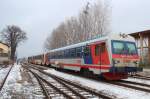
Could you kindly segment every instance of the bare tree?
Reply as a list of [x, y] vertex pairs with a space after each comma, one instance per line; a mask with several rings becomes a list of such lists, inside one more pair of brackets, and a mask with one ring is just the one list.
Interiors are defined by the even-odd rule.
[[66, 45], [67, 45], [67, 41], [66, 38], [67, 40], [66, 35], [64, 28], [65, 29], [64, 25], [65, 26], [63, 22], [60, 26], [52, 31], [51, 35], [48, 36], [45, 42], [45, 45], [44, 45], [46, 49], [47, 50], [56, 49], [54, 48], [62, 47]]
[[77, 43], [79, 42], [86, 41], [90, 39], [98, 38], [100, 36], [104, 35], [111, 32], [109, 31], [110, 23], [109, 5], [108, 5], [104, 3], [103, 4], [101, 0], [98, 0], [98, 2], [94, 4], [87, 3], [87, 4], [80, 12], [78, 17], [72, 17], [69, 19], [61, 23], [57, 28], [52, 31], [51, 36], [48, 37], [45, 43], [45, 48], [49, 50], [50, 49], [58, 48], [64, 46]]
[[27, 39], [26, 33], [22, 30], [21, 29], [20, 27], [14, 25], [11, 25], [7, 26], [4, 30], [3, 29], [1, 33], [2, 39], [3, 41], [8, 44], [11, 48], [11, 53], [10, 58], [13, 62], [15, 59], [15, 57], [16, 49], [20, 43]]
[[80, 12], [79, 16], [79, 20], [81, 27], [81, 29], [83, 37], [82, 36], [83, 41], [85, 40], [92, 39], [101, 35], [106, 35], [104, 34], [110, 33], [110, 22], [109, 24], [110, 20], [110, 15], [109, 11], [110, 11], [109, 5], [105, 4], [107, 3], [101, 3], [103, 2], [99, 1], [98, 2], [92, 5], [88, 3], [87, 4], [85, 8], [84, 7], [83, 11]]
[[72, 17], [70, 19], [66, 21], [65, 26], [65, 36], [67, 41], [67, 45], [73, 44], [78, 42], [79, 40], [79, 35], [78, 35], [80, 32], [79, 27], [79, 23], [77, 19], [78, 18]]

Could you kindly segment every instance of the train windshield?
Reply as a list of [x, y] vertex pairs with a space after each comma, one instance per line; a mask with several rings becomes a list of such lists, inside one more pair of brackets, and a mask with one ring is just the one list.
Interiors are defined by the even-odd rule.
[[126, 54], [133, 55], [137, 54], [137, 50], [134, 42], [118, 41], [114, 41], [113, 39], [112, 44], [112, 50], [113, 54]]

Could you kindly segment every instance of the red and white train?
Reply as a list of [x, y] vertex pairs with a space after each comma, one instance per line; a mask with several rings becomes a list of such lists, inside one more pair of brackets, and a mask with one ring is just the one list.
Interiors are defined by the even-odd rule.
[[48, 65], [59, 69], [63, 69], [77, 71], [87, 75], [93, 74], [98, 75], [101, 77], [103, 77], [108, 80], [114, 80], [125, 79], [128, 77], [128, 73], [134, 73], [142, 71], [142, 69], [139, 65], [140, 58], [139, 58], [137, 50], [135, 43], [135, 41], [131, 36], [127, 35], [116, 34], [112, 34], [107, 36], [92, 40], [64, 47], [52, 50], [44, 54], [39, 55], [30, 57], [28, 57], [28, 62], [32, 63], [33, 64]]

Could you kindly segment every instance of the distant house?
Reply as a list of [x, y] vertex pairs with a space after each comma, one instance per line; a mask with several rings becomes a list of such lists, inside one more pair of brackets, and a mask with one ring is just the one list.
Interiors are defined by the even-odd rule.
[[10, 47], [6, 44], [2, 42], [0, 42], [0, 64], [8, 64], [9, 63], [10, 51]]

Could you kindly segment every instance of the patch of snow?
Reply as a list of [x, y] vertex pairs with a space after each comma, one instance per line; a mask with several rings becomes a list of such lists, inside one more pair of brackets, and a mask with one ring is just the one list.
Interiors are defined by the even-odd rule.
[[6, 75], [10, 68], [10, 66], [6, 67], [8, 68], [2, 68], [0, 71], [0, 81], [2, 81]]
[[129, 76], [129, 78], [125, 80], [135, 82], [146, 84], [150, 85], [150, 81], [148, 80], [139, 79], [135, 78], [130, 78]]
[[143, 71], [145, 71], [150, 72], [150, 69], [143, 69]]
[[100, 91], [102, 91], [108, 94], [117, 96], [117, 98], [126, 99], [150, 99], [150, 93], [148, 93], [132, 89], [119, 86], [115, 85], [108, 84], [101, 82], [96, 81], [89, 79], [84, 78], [75, 76], [68, 74], [56, 71], [57, 70], [51, 69], [47, 69], [49, 70], [45, 70], [46, 72], [51, 73], [55, 75], [59, 76], [72, 81], [79, 83], [85, 86], [92, 87], [90, 88], [96, 89]]
[[[7, 79], [1, 92], [0, 93], [0, 99], [13, 99], [11, 98], [16, 99], [16, 98], [19, 99], [43, 99], [42, 95], [37, 95], [32, 93], [36, 90], [36, 87], [26, 81], [22, 81], [21, 70], [22, 70], [21, 65], [19, 65], [15, 64], [12, 69]], [[7, 73], [9, 69], [7, 71], [5, 74], [6, 76], [6, 73]], [[0, 75], [1, 77], [1, 73]]]

